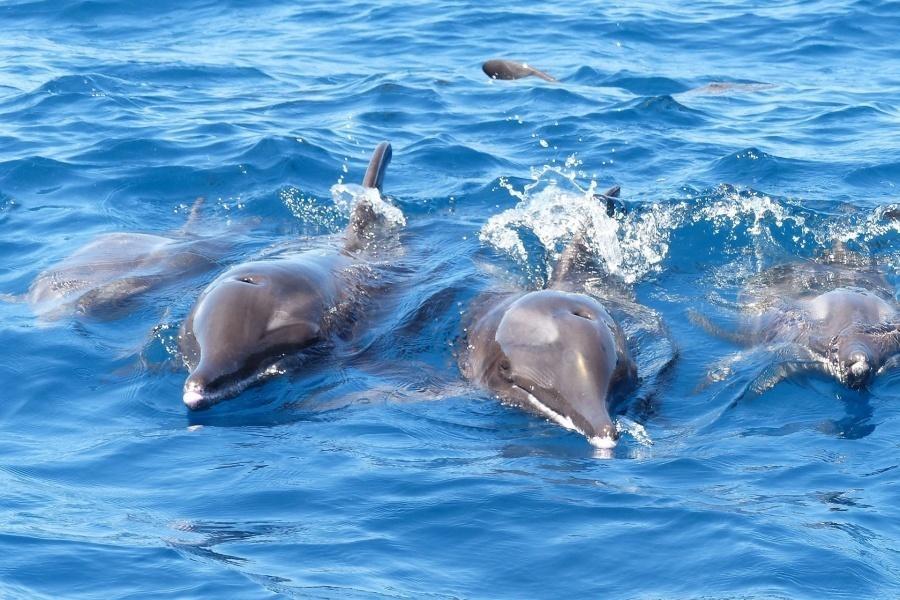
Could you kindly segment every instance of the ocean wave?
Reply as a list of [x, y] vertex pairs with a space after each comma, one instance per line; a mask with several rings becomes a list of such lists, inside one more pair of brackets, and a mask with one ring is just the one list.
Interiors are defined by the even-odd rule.
[[699, 110], [690, 108], [680, 103], [671, 96], [667, 95], [660, 96], [642, 97], [618, 104], [602, 113], [605, 120], [616, 122], [648, 124], [652, 127], [668, 126], [689, 127], [697, 126], [703, 123], [707, 118], [704, 112]]
[[668, 97], [688, 90], [689, 86], [682, 82], [665, 77], [651, 77], [629, 72], [620, 72], [603, 78], [595, 84], [599, 85], [622, 88], [638, 96], [653, 97]]

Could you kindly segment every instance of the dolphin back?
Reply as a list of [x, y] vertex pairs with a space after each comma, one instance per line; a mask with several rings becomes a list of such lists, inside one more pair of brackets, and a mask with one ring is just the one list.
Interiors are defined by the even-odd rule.
[[389, 142], [381, 142], [376, 146], [361, 185], [367, 188], [373, 188], [381, 191], [386, 170], [392, 158], [392, 148]]
[[485, 74], [492, 79], [509, 80], [519, 79], [531, 76], [535, 76], [549, 82], [555, 82], [558, 80], [544, 72], [523, 63], [501, 59], [491, 59], [482, 64], [482, 69]]

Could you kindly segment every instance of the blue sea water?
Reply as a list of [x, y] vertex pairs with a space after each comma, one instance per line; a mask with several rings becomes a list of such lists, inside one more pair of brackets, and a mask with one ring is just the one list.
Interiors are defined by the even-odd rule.
[[[202, 413], [189, 413], [180, 401], [185, 372], [177, 352], [177, 327], [217, 269], [153, 291], [130, 312], [112, 319], [39, 319], [26, 304], [0, 302], [0, 598], [376, 597], [893, 598], [900, 596], [900, 374], [892, 370], [862, 394], [815, 376], [796, 376], [757, 396], [746, 391], [764, 365], [751, 362], [708, 385], [709, 370], [742, 349], [695, 326], [687, 315], [731, 296], [774, 255], [813, 257], [838, 237], [881, 263], [896, 287], [900, 258], [899, 227], [879, 217], [900, 199], [900, 3], [891, 1], [470, 3], [213, 1], [7, 0], [0, 3], [0, 293], [23, 294], [37, 275], [104, 232], [170, 233], [181, 228], [196, 197], [205, 197], [200, 227], [227, 245], [218, 270], [287, 245], [312, 245], [341, 231], [347, 216], [332, 196], [335, 184], [359, 181], [371, 148], [384, 138], [395, 147], [384, 190], [404, 214], [391, 287], [371, 302], [363, 331], [332, 355]], [[604, 459], [576, 433], [501, 403], [461, 379], [456, 363], [467, 305], [481, 292], [501, 286], [538, 287], [547, 273], [546, 247], [563, 242], [593, 181], [599, 190], [619, 183], [631, 216], [608, 224], [611, 237], [596, 255], [670, 331], [667, 341], [637, 338], [646, 388], [620, 415], [640, 424]], [[492, 56], [524, 60], [561, 81], [489, 81], [479, 67]]]

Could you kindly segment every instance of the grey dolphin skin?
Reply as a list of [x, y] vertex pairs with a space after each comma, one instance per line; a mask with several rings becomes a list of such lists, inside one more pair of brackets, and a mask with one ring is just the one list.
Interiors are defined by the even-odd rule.
[[[600, 301], [586, 294], [578, 278], [578, 267], [587, 252], [580, 235], [563, 252], [548, 289], [490, 296], [474, 304], [466, 331], [466, 347], [460, 358], [461, 370], [466, 378], [489, 389], [503, 400], [543, 415], [568, 428], [578, 431], [597, 447], [612, 448], [619, 436], [610, 416], [610, 404], [614, 394], [625, 390], [636, 382], [636, 367], [631, 357], [623, 331]], [[603, 196], [609, 198], [619, 193], [615, 187]]]
[[119, 315], [126, 306], [140, 295], [189, 276], [210, 270], [216, 265], [216, 258], [222, 251], [223, 244], [208, 238], [192, 235], [188, 232], [197, 220], [202, 202], [202, 198], [195, 203], [188, 222], [182, 230], [170, 237], [140, 233], [111, 233], [100, 236], [81, 248], [68, 258], [42, 272], [36, 277], [24, 299], [41, 318], [50, 319], [72, 314], [97, 318], [110, 318]]
[[[203, 291], [184, 322], [179, 337], [181, 349], [190, 371], [183, 388], [183, 402], [192, 410], [207, 408], [220, 401], [235, 396], [248, 386], [278, 371], [278, 362], [285, 358], [321, 344], [350, 319], [368, 264], [357, 255], [371, 237], [378, 218], [369, 200], [363, 197], [358, 199], [341, 247], [325, 252], [307, 252], [289, 257], [244, 263], [231, 268], [217, 278]], [[391, 154], [391, 145], [382, 142], [375, 150], [364, 179], [365, 187], [380, 189]]]
[[531, 76], [535, 76], [549, 82], [557, 82], [555, 78], [545, 73], [526, 64], [502, 59], [492, 59], [485, 62], [482, 66], [484, 73], [492, 79], [509, 80], [519, 79]]
[[835, 242], [830, 253], [816, 260], [796, 261], [767, 270], [752, 280], [740, 298], [743, 311], [737, 315], [738, 328], [734, 331], [727, 331], [696, 313], [691, 314], [692, 319], [712, 333], [744, 345], [764, 346], [775, 350], [781, 360], [763, 383], [767, 389], [791, 374], [806, 371], [825, 373], [853, 390], [866, 388], [878, 373], [895, 365], [900, 358], [900, 308], [893, 296], [891, 287], [877, 268], [864, 258], [848, 251], [843, 243]]

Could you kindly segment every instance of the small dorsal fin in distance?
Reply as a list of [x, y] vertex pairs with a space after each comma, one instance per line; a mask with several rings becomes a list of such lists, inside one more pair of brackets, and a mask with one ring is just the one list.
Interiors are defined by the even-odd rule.
[[621, 187], [619, 185], [615, 185], [602, 194], [602, 196], [610, 198], [620, 198]]
[[881, 213], [881, 219], [887, 221], [896, 222], [900, 222], [900, 206], [895, 205], [893, 206], [889, 206], [884, 208]]
[[531, 76], [535, 76], [549, 82], [555, 82], [558, 80], [544, 72], [534, 68], [526, 64], [508, 60], [500, 59], [491, 59], [483, 63], [482, 68], [483, 72], [492, 79], [509, 80], [519, 79]]
[[[364, 246], [371, 231], [372, 226], [377, 222], [378, 216], [370, 200], [364, 196], [360, 196], [357, 200], [352, 212], [349, 225], [346, 230], [346, 239], [345, 248], [350, 251], [358, 250]], [[380, 142], [374, 150], [362, 182], [363, 188], [375, 189], [381, 192], [386, 169], [392, 158], [392, 146], [387, 142]]]
[[[582, 225], [562, 252], [550, 279], [548, 287], [553, 288], [565, 287], [567, 281], [578, 268], [583, 266], [584, 259], [589, 252], [589, 248], [585, 239], [587, 231], [587, 223], [582, 223]], [[616, 185], [603, 194], [596, 194], [592, 197], [598, 201], [607, 203], [607, 214], [610, 214], [610, 202], [617, 202], [620, 194], [620, 186]]]
[[612, 217], [621, 214], [625, 214], [625, 205], [619, 198], [621, 189], [619, 185], [615, 185], [602, 194], [594, 194], [593, 196], [596, 201], [605, 203], [606, 206], [607, 216]]

